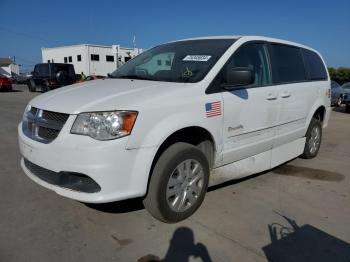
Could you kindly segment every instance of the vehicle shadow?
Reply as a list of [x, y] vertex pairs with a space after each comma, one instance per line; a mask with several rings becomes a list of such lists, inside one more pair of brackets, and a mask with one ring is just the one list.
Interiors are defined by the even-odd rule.
[[122, 200], [122, 201], [107, 203], [102, 204], [98, 204], [84, 203], [87, 207], [103, 212], [108, 213], [126, 213], [140, 210], [144, 209], [143, 203], [141, 198], [136, 198], [134, 199]]
[[300, 262], [308, 262], [310, 261], [325, 262], [333, 261], [332, 262], [350, 262], [350, 244], [331, 235], [311, 225], [306, 225], [300, 226], [293, 220], [283, 215], [278, 214], [285, 219], [288, 224], [287, 226], [277, 223], [268, 224], [268, 229], [272, 243], [263, 247], [262, 249], [269, 261]]
[[10, 93], [23, 92], [22, 90], [14, 89], [10, 90], [1, 90], [1, 93]]
[[177, 262], [179, 261], [184, 262], [189, 261], [190, 257], [198, 258], [204, 262], [211, 262], [212, 260], [207, 249], [205, 245], [201, 243], [195, 243], [194, 234], [190, 228], [186, 227], [178, 227], [175, 231], [170, 241], [170, 245], [164, 258], [162, 259], [155, 255], [151, 254], [146, 255], [138, 259], [138, 262], [160, 262], [158, 261], [167, 262]]

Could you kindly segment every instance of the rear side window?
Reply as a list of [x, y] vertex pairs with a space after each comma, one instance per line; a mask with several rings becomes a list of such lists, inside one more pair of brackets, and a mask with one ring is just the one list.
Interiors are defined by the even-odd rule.
[[59, 64], [55, 64], [55, 65], [51, 67], [52, 73], [51, 71], [52, 75], [56, 75], [59, 71], [63, 71], [65, 72], [71, 77], [75, 76], [75, 74], [74, 67], [70, 65]]
[[307, 73], [307, 76], [309, 80], [326, 80], [327, 78], [327, 73], [324, 65], [321, 59], [318, 54], [312, 51], [306, 49], [302, 49], [302, 53], [304, 58], [305, 65]]
[[48, 77], [49, 75], [49, 65], [47, 64], [38, 64], [40, 65], [36, 65], [34, 71], [38, 76]]
[[303, 59], [301, 52], [299, 48], [285, 45], [277, 44], [271, 44], [270, 55], [271, 55], [272, 71], [272, 75], [273, 83], [276, 84], [304, 81], [307, 80], [306, 77]]

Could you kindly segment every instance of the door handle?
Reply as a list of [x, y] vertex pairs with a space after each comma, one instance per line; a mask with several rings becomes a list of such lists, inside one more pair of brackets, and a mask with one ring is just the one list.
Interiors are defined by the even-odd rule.
[[281, 97], [284, 98], [289, 98], [291, 95], [289, 92], [285, 91], [283, 93], [282, 91]]
[[268, 93], [267, 98], [265, 99], [269, 100], [273, 100], [277, 99], [277, 95], [276, 95], [272, 93]]

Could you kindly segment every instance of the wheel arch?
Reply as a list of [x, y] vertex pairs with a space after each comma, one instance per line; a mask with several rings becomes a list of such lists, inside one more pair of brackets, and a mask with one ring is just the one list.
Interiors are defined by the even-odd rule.
[[204, 152], [205, 156], [206, 155], [211, 167], [215, 161], [215, 154], [217, 145], [213, 135], [209, 130], [203, 127], [199, 126], [186, 126], [170, 133], [162, 139], [159, 145], [155, 151], [149, 171], [148, 176], [147, 191], [149, 184], [151, 178], [153, 169], [159, 158], [162, 153], [171, 145], [178, 142], [183, 142], [198, 146], [201, 142], [206, 141], [210, 141], [211, 147], [212, 152]]

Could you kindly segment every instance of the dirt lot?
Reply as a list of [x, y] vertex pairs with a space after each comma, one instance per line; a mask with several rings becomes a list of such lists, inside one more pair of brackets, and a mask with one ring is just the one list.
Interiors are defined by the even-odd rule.
[[167, 261], [350, 261], [350, 114], [344, 113], [343, 109], [333, 111], [329, 126], [324, 132], [324, 137], [319, 156], [312, 160], [297, 159], [268, 172], [210, 189], [202, 206], [195, 215], [183, 222], [171, 225], [161, 223], [151, 217], [143, 207], [139, 199], [101, 205], [88, 205], [64, 198], [36, 184], [24, 175], [19, 165], [20, 156], [17, 143], [17, 127], [27, 102], [39, 93], [31, 94], [22, 86], [15, 86], [17, 92], [0, 93], [0, 193], [0, 261], [149, 261], [161, 259]]

